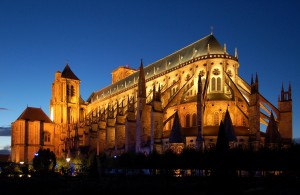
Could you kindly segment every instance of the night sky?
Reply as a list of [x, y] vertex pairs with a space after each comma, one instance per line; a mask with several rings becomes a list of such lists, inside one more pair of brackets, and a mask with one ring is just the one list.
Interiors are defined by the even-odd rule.
[[299, 102], [300, 96], [299, 84], [300, 24], [300, 1], [283, 0], [229, 1], [169, 0], [160, 1], [156, 0], [112, 0], [108, 1], [94, 0], [0, 0], [0, 67], [1, 72], [0, 81], [0, 150], [10, 145], [10, 139], [8, 130], [11, 123], [17, 119], [27, 106], [36, 107], [41, 107], [48, 116], [51, 96], [51, 87], [56, 71], [62, 71], [67, 63], [81, 81], [81, 96], [86, 101], [93, 91], [99, 90], [111, 83], [111, 71], [122, 65], [128, 65], [133, 68], [138, 68], [141, 58], [146, 66], [206, 36], [212, 32], [222, 45], [226, 42], [227, 50], [232, 56], [237, 47], [240, 66], [239, 75], [250, 84], [251, 75], [259, 74], [259, 92], [276, 107], [282, 84], [286, 90], [291, 82], [293, 105], [293, 138], [300, 138]]

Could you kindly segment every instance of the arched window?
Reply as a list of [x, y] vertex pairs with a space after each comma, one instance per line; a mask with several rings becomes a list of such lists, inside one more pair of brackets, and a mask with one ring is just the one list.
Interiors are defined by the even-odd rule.
[[211, 80], [211, 91], [221, 91], [221, 78], [219, 77], [215, 78], [217, 77], [213, 77]]
[[220, 113], [216, 112], [214, 114], [214, 125], [219, 125], [219, 114]]
[[190, 127], [190, 114], [187, 114], [186, 117], [186, 127]]
[[211, 91], [215, 91], [216, 90], [215, 87], [215, 81], [216, 83], [214, 76], [211, 81]]
[[217, 79], [217, 91], [221, 91], [221, 78], [219, 76]]
[[50, 133], [49, 132], [45, 132], [44, 135], [44, 142], [49, 143], [51, 141], [50, 137]]
[[197, 117], [195, 113], [192, 115], [192, 126], [197, 126], [197, 122], [195, 121], [197, 121]]

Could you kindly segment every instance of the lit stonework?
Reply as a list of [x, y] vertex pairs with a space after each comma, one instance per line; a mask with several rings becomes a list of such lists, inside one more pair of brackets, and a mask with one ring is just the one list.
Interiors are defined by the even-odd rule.
[[[83, 101], [80, 96], [80, 81], [67, 65], [62, 73], [57, 72], [52, 86], [52, 96], [50, 104], [51, 117], [55, 125], [56, 130], [60, 132], [59, 139], [59, 145], [55, 146], [57, 150], [66, 152], [71, 148], [78, 148], [82, 146], [89, 146], [90, 150], [94, 150], [98, 153], [104, 152], [113, 155], [128, 151], [148, 153], [154, 150], [162, 152], [173, 147], [169, 142], [169, 138], [174, 122], [175, 113], [178, 113], [181, 126], [182, 143], [175, 144], [185, 147], [198, 148], [197, 143], [199, 139], [199, 132], [201, 128], [201, 143], [205, 148], [215, 147], [220, 123], [224, 118], [227, 110], [228, 110], [236, 138], [236, 143], [231, 145], [247, 147], [252, 146], [259, 147], [264, 145], [265, 133], [260, 130], [260, 124], [268, 125], [271, 111], [274, 115], [275, 120], [278, 124], [278, 129], [284, 144], [291, 143], [292, 139], [292, 110], [291, 87], [286, 91], [282, 90], [278, 103], [278, 108], [270, 103], [267, 99], [262, 96], [264, 89], [258, 89], [258, 77], [249, 84], [238, 75], [239, 63], [237, 53], [230, 55], [219, 43], [214, 36], [211, 34], [145, 67], [142, 61], [139, 69], [133, 70], [127, 66], [118, 68], [112, 72], [112, 84], [91, 94], [87, 100]], [[202, 90], [201, 98], [197, 99], [199, 77]], [[203, 101], [200, 109], [197, 103], [199, 99]], [[199, 109], [202, 113], [199, 120]], [[200, 120], [202, 127], [197, 126]]]

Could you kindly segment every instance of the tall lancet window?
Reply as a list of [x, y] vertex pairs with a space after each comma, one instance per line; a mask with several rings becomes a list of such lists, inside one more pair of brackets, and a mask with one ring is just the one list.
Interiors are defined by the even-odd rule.
[[217, 91], [221, 91], [221, 78], [219, 77], [213, 77], [211, 80], [211, 91], [216, 92]]
[[192, 116], [192, 126], [197, 126], [196, 117], [197, 117], [195, 112]]
[[214, 114], [214, 125], [219, 125], [219, 114], [220, 113], [216, 112]]
[[190, 127], [190, 114], [187, 114], [186, 117], [186, 127]]
[[221, 78], [219, 76], [217, 79], [217, 91], [221, 91]]
[[216, 81], [214, 77], [211, 79], [211, 91], [215, 91], [216, 87], [215, 88], [216, 82]]

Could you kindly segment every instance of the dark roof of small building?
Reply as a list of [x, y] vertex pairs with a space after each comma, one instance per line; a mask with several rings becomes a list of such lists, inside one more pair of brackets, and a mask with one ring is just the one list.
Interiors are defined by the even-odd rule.
[[52, 123], [52, 121], [50, 119], [44, 112], [41, 108], [29, 107], [28, 106], [18, 118], [17, 120], [21, 120], [38, 121], [43, 121], [47, 123]]
[[79, 78], [75, 75], [71, 69], [68, 64], [67, 64], [64, 69], [61, 76], [64, 78], [67, 78], [75, 80], [79, 80]]
[[8, 162], [10, 158], [10, 154], [0, 154], [0, 162]]

